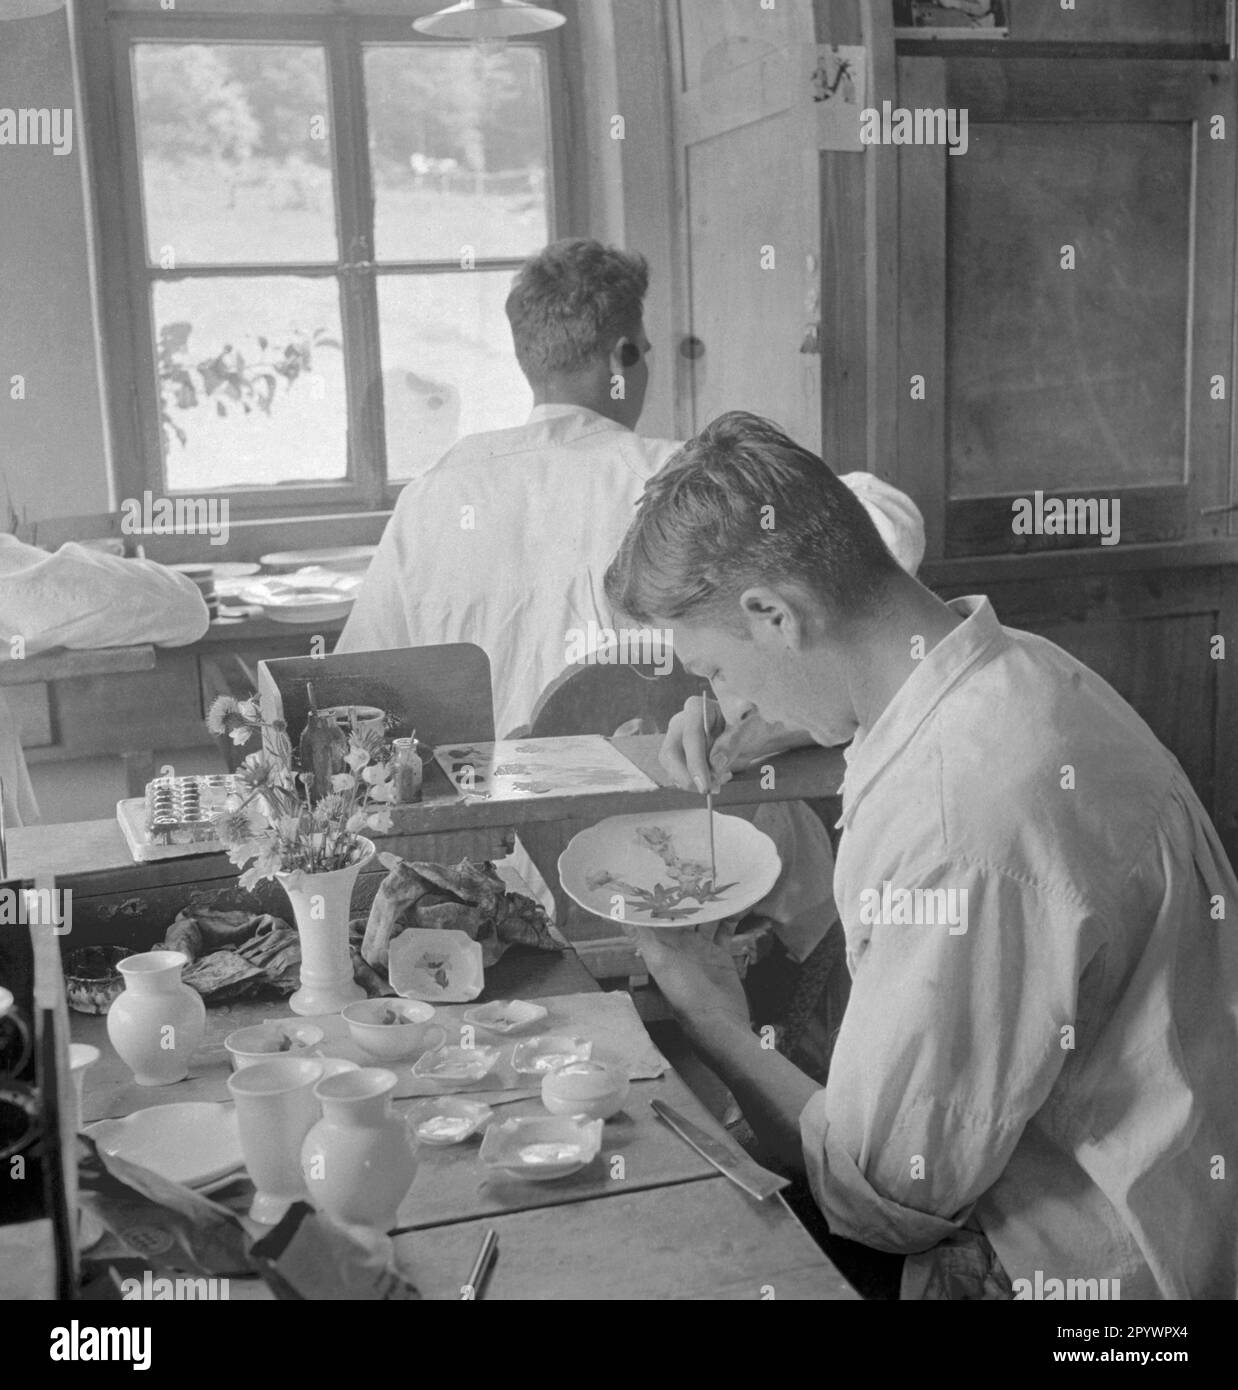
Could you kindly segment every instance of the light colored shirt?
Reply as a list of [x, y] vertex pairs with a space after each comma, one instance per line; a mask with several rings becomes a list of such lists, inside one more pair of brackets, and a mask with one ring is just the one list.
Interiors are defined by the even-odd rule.
[[[14, 637], [22, 637], [26, 656], [57, 648], [105, 648], [150, 643], [169, 647], [189, 643], [203, 636], [209, 625], [209, 614], [199, 589], [188, 577], [151, 561], [124, 559], [69, 542], [52, 554], [0, 533], [0, 661], [14, 658]], [[39, 816], [13, 716], [0, 695], [0, 776], [5, 781], [4, 810], [8, 826], [26, 824]]]
[[[535, 407], [526, 425], [464, 437], [429, 472], [404, 487], [335, 651], [352, 652], [460, 642], [477, 644], [490, 656], [497, 736], [503, 737], [524, 726], [544, 690], [568, 665], [572, 630], [585, 634], [614, 623], [603, 588], [605, 574], [630, 524], [644, 487], [681, 445], [675, 441], [647, 438], [584, 407], [556, 404]], [[869, 474], [856, 473], [842, 479], [859, 495], [889, 547], [913, 574], [924, 552], [923, 524], [916, 506], [901, 492]]]
[[[633, 518], [644, 487], [681, 445], [674, 441], [648, 438], [584, 407], [554, 404], [535, 407], [526, 425], [462, 438], [429, 472], [404, 487], [336, 649], [340, 653], [471, 641], [488, 653], [491, 665], [496, 731], [501, 738], [525, 726], [545, 688], [559, 676], [591, 634], [615, 623], [604, 589], [604, 576]], [[768, 803], [758, 808], [752, 821], [775, 841], [784, 867], [777, 887], [756, 909], [775, 920], [782, 943], [795, 960], [804, 960], [835, 920], [831, 891], [833, 859], [828, 836], [813, 812], [801, 803]], [[923, 524], [913, 501], [868, 473], [844, 477], [864, 503], [888, 546], [914, 572], [924, 550]], [[521, 871], [532, 877], [530, 864], [521, 859]]]
[[[835, 891], [854, 983], [826, 1085], [800, 1116], [804, 1151], [815, 1196], [835, 1233], [889, 1252], [924, 1252], [964, 1227], [984, 1232], [1020, 1296], [1036, 1297], [1049, 1280], [1120, 1279], [1120, 1298], [1234, 1298], [1238, 1291], [1238, 1205], [1233, 1196], [1238, 1139], [1238, 936], [1238, 884], [1210, 821], [1178, 764], [1113, 688], [1052, 642], [1000, 626], [986, 598], [967, 598], [951, 605], [967, 619], [935, 647], [848, 754]], [[938, 924], [946, 899], [920, 899], [919, 924], [901, 924], [899, 913], [917, 906], [899, 891], [955, 889], [953, 926]]]
[[678, 447], [673, 441], [648, 439], [592, 411], [565, 405], [536, 406], [527, 425], [462, 438], [429, 472], [404, 487], [335, 651], [350, 652], [462, 642], [479, 645], [491, 659], [496, 734], [502, 738], [529, 720], [539, 695], [568, 665], [569, 632], [611, 623], [603, 588], [604, 574], [633, 518], [633, 509], [645, 486]]

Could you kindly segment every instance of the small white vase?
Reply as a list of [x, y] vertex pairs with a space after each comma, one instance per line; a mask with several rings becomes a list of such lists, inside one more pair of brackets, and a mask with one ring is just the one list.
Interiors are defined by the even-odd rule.
[[237, 1125], [246, 1167], [256, 1192], [248, 1215], [259, 1224], [273, 1225], [283, 1218], [293, 1201], [306, 1198], [300, 1165], [301, 1147], [311, 1127], [320, 1119], [320, 1107], [313, 1090], [324, 1074], [324, 1060], [316, 1058], [282, 1056], [242, 1068], [229, 1076], [227, 1084], [236, 1108]]
[[390, 1097], [398, 1077], [384, 1068], [364, 1068], [322, 1079], [313, 1090], [322, 1106], [323, 1117], [307, 1134], [301, 1152], [302, 1173], [315, 1206], [339, 1224], [384, 1233], [395, 1224], [397, 1211], [416, 1174], [417, 1160], [410, 1143], [406, 1121], [391, 1110]]
[[352, 893], [358, 875], [374, 856], [376, 847], [368, 839], [358, 838], [359, 858], [343, 868], [322, 873], [308, 873], [302, 870], [277, 874], [292, 907], [301, 947], [301, 987], [289, 998], [289, 1006], [296, 1015], [309, 1016], [338, 1013], [350, 1003], [366, 998], [365, 990], [355, 983], [347, 934]]
[[108, 1008], [107, 1034], [118, 1055], [133, 1070], [137, 1084], [144, 1086], [162, 1086], [183, 1080], [188, 1074], [190, 1059], [204, 1038], [206, 1009], [200, 994], [181, 980], [181, 968], [188, 963], [186, 955], [175, 951], [158, 950], [127, 957], [117, 964], [126, 986]]

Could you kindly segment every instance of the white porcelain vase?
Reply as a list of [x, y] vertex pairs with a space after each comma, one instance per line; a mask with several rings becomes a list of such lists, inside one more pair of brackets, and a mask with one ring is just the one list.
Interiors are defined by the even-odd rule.
[[292, 1012], [304, 1016], [337, 1013], [349, 1004], [366, 997], [364, 990], [354, 980], [348, 937], [348, 927], [351, 898], [356, 879], [376, 853], [372, 841], [359, 836], [356, 861], [342, 868], [322, 873], [310, 873], [300, 870], [277, 874], [292, 907], [301, 947], [301, 986], [288, 1000]]
[[417, 1166], [405, 1119], [392, 1111], [390, 1097], [397, 1084], [397, 1074], [382, 1068], [364, 1068], [321, 1079], [313, 1091], [322, 1105], [323, 1117], [308, 1133], [301, 1150], [302, 1175], [315, 1206], [339, 1224], [382, 1234], [394, 1226], [399, 1205], [411, 1186]]
[[111, 1004], [107, 1016], [107, 1034], [118, 1055], [133, 1071], [137, 1085], [160, 1086], [178, 1082], [188, 1075], [190, 1059], [204, 1038], [206, 1010], [201, 996], [181, 979], [181, 970], [188, 962], [186, 955], [175, 951], [157, 950], [127, 957], [117, 964], [126, 986]]

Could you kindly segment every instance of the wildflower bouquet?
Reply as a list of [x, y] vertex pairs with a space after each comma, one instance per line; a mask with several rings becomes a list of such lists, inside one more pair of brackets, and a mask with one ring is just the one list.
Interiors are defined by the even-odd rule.
[[298, 871], [309, 874], [332, 872], [356, 862], [371, 851], [364, 832], [386, 833], [393, 827], [388, 805], [395, 799], [395, 788], [389, 768], [389, 750], [379, 733], [353, 729], [348, 735], [343, 761], [348, 769], [331, 775], [329, 788], [316, 787], [314, 772], [295, 769], [292, 746], [283, 721], [263, 722], [256, 695], [242, 701], [223, 695], [214, 701], [205, 721], [209, 730], [242, 746], [265, 731], [264, 749], [250, 754], [234, 775], [241, 789], [213, 819], [214, 830], [234, 864], [245, 869], [238, 879], [240, 887], [251, 890], [258, 882]]

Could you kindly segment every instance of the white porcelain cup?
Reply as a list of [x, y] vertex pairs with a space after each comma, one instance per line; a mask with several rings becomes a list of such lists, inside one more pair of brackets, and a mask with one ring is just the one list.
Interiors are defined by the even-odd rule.
[[[371, 1056], [388, 1062], [418, 1056], [429, 1050], [436, 1050], [446, 1042], [446, 1030], [433, 1022], [437, 1012], [431, 1004], [416, 1000], [380, 998], [351, 1004], [340, 1011], [354, 1041]], [[394, 1014], [406, 1020], [400, 1024], [384, 1024], [379, 1021], [389, 1014]]]
[[101, 1054], [99, 1049], [91, 1045], [73, 1042], [69, 1047], [69, 1063], [74, 1089], [76, 1107], [75, 1120], [75, 1131], [80, 1132], [83, 1121], [84, 1082], [86, 1070], [100, 1059]]
[[254, 1221], [267, 1225], [277, 1224], [294, 1200], [309, 1199], [300, 1167], [301, 1148], [306, 1135], [320, 1117], [320, 1106], [313, 1089], [327, 1071], [323, 1059], [282, 1057], [248, 1066], [230, 1074], [227, 1084], [236, 1106], [239, 1134], [244, 1160], [256, 1192], [249, 1214]]

